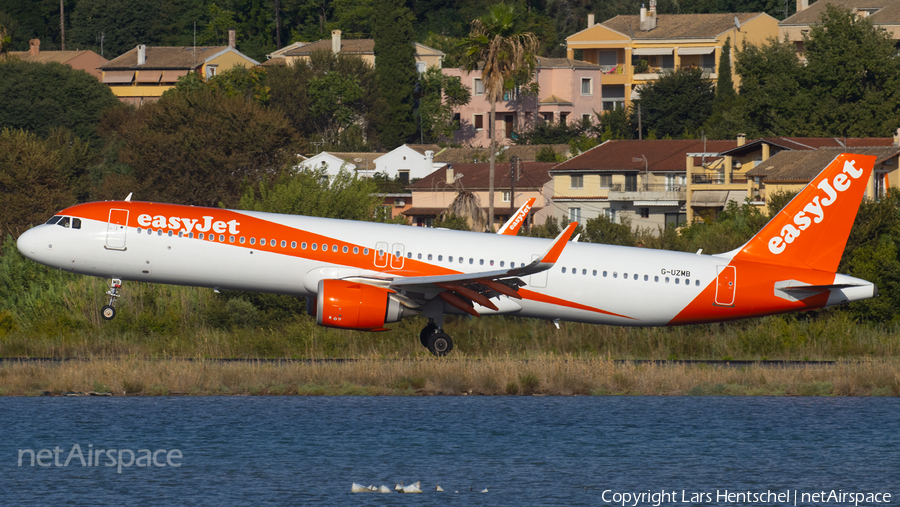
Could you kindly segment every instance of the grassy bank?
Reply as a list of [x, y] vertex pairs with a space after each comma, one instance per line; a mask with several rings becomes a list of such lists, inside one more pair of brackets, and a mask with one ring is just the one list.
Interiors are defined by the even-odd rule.
[[721, 395], [900, 396], [900, 362], [893, 360], [842, 361], [827, 365], [770, 366], [754, 365], [737, 367], [676, 363], [643, 364], [544, 355], [527, 361], [495, 356], [475, 360], [461, 355], [450, 359], [418, 359], [398, 360], [366, 359], [350, 362], [247, 362], [235, 363], [208, 361], [121, 359], [0, 363], [0, 395], [15, 396], [61, 395], [70, 392], [94, 391], [133, 396], [178, 395], [601, 395]]

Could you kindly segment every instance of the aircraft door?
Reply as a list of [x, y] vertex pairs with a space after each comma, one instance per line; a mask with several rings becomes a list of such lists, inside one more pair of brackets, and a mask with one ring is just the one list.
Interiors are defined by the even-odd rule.
[[717, 279], [715, 304], [721, 306], [733, 306], [735, 301], [736, 281], [736, 266], [718, 266], [718, 274]]
[[[533, 287], [546, 288], [549, 269], [541, 272], [530, 275], [530, 280], [528, 284]], [[535, 253], [532, 257], [532, 261], [536, 260], [541, 256]]]
[[404, 264], [405, 248], [403, 244], [396, 243], [392, 245], [391, 268], [394, 269], [402, 269]]
[[389, 253], [388, 250], [388, 242], [379, 242], [376, 244], [374, 263], [375, 267], [380, 268], [386, 268], [387, 266]]
[[108, 223], [106, 249], [122, 250], [126, 250], [126, 236], [129, 211], [122, 209], [110, 209]]

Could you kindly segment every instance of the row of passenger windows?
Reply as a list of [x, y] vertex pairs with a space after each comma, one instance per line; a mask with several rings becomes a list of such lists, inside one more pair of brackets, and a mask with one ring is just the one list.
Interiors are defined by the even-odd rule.
[[[299, 246], [303, 250], [310, 248], [315, 251], [321, 249], [322, 252], [330, 250], [333, 252], [341, 251], [348, 254], [351, 249], [347, 246], [340, 247], [334, 243], [333, 245], [313, 243], [309, 245], [305, 242], [301, 242]], [[216, 234], [209, 234], [208, 236], [203, 233], [199, 233], [195, 236], [193, 232], [185, 234], [183, 231], [178, 231], [178, 237], [183, 237], [191, 239], [195, 238], [203, 240], [225, 242], [227, 237], [223, 234], [219, 234], [217, 239]], [[288, 244], [286, 240], [281, 240], [261, 238], [258, 240], [260, 246], [266, 246], [287, 248]], [[257, 238], [253, 237], [247, 238], [243, 236], [237, 237], [233, 235], [228, 235], [228, 243], [236, 243], [243, 244], [248, 243], [251, 245], [257, 245]], [[296, 249], [298, 245], [297, 241], [293, 241], [289, 243], [292, 249]], [[367, 248], [362, 248], [363, 255], [368, 255], [371, 250]], [[359, 254], [360, 248], [355, 246], [352, 249], [354, 254]], [[154, 229], [147, 229], [146, 233], [151, 236], [154, 232]], [[163, 236], [163, 230], [156, 230], [157, 236]], [[174, 233], [170, 230], [165, 234], [169, 237], [173, 237]], [[142, 234], [144, 229], [138, 228], [137, 233]]]
[[[460, 264], [465, 264], [467, 259], [463, 256], [456, 257], [452, 256], [447, 256], [447, 262], [452, 263], [456, 262]], [[415, 255], [417, 260], [421, 260], [434, 261], [435, 255], [431, 254], [425, 254], [419, 253]], [[496, 262], [492, 259], [487, 261], [484, 259], [478, 259], [478, 265], [483, 266], [486, 264], [490, 266], [494, 266]], [[436, 258], [438, 262], [444, 262], [444, 255], [436, 255]], [[473, 265], [475, 264], [475, 259], [470, 257], [468, 260], [468, 264]], [[499, 261], [499, 267], [506, 267], [506, 261]], [[413, 252], [407, 252], [407, 258], [412, 259], [413, 257]], [[511, 268], [515, 267], [515, 261], [509, 262], [509, 267]], [[400, 256], [400, 252], [396, 252], [395, 256]], [[520, 267], [524, 267], [524, 263], [520, 263]], [[381, 251], [379, 251], [379, 255], [381, 255]]]
[[[636, 274], [632, 274], [630, 278], [637, 281], [640, 280], [640, 275]], [[571, 272], [574, 276], [578, 274], [578, 268], [571, 268]], [[661, 277], [657, 275], [653, 277], [653, 282], [659, 282]], [[682, 283], [680, 278], [674, 278], [674, 283], [678, 285]], [[691, 279], [685, 278], [683, 282], [686, 285], [690, 285]], [[588, 270], [583, 268], [580, 273], [583, 275], [588, 275]], [[601, 272], [603, 277], [608, 277], [609, 273], [605, 270]], [[612, 278], [618, 278], [618, 272], [612, 271]], [[629, 273], [622, 273], [623, 279], [629, 279]], [[643, 281], [649, 281], [649, 275], [643, 274]], [[663, 281], [666, 283], [670, 283], [670, 277], [666, 276]], [[598, 276], [598, 270], [592, 270], [592, 276]], [[561, 271], [563, 273], [567, 273], [567, 268], [562, 266]], [[701, 281], [695, 280], [694, 282], [695, 286], [699, 286]]]
[[79, 229], [81, 228], [81, 219], [65, 216], [53, 216], [45, 223], [51, 225], [55, 224], [62, 227], [66, 228]]

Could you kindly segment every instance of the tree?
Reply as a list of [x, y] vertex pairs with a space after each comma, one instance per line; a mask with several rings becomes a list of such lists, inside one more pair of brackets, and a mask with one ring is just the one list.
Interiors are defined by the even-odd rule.
[[655, 131], [659, 137], [682, 137], [697, 132], [712, 112], [712, 105], [715, 92], [713, 84], [700, 68], [682, 68], [664, 75], [656, 81], [640, 87], [640, 103], [642, 110], [642, 127], [647, 131]]
[[109, 88], [87, 73], [56, 62], [46, 64], [3, 59], [0, 63], [0, 127], [31, 131], [42, 137], [47, 137], [55, 129], [62, 128], [70, 130], [79, 138], [92, 142], [99, 142], [97, 126], [103, 111], [108, 108], [121, 105]]
[[803, 39], [807, 63], [805, 70], [806, 88], [815, 99], [809, 120], [813, 135], [862, 137], [890, 135], [898, 126], [900, 109], [900, 63], [894, 42], [884, 29], [876, 29], [871, 19], [859, 16], [849, 10], [828, 5], [819, 23], [811, 27], [809, 35]]
[[374, 42], [375, 68], [379, 92], [384, 104], [384, 111], [379, 128], [381, 144], [388, 149], [392, 149], [404, 143], [416, 130], [413, 114], [413, 96], [418, 78], [415, 59], [413, 23], [414, 19], [410, 10], [399, 0], [376, 0], [374, 7]]
[[760, 46], [746, 44], [743, 50], [739, 52], [736, 61], [736, 71], [741, 76], [740, 93], [740, 106], [746, 115], [749, 127], [747, 134], [753, 136], [796, 135], [802, 126], [802, 120], [810, 106], [809, 96], [802, 84], [802, 68], [793, 44], [772, 39], [766, 45]]
[[168, 32], [168, 26], [159, 14], [165, 3], [161, 0], [123, 0], [111, 3], [104, 0], [79, 0], [71, 12], [71, 29], [66, 30], [67, 48], [90, 48], [100, 53], [99, 35], [103, 33], [103, 52], [110, 60], [132, 49], [138, 44], [159, 45], [162, 35]]
[[607, 244], [612, 245], [631, 246], [635, 246], [635, 238], [631, 227], [630, 220], [625, 219], [619, 224], [612, 222], [605, 216], [598, 216], [598, 217], [590, 219], [585, 223], [583, 237], [585, 242]]
[[[341, 54], [336, 55], [330, 51], [313, 52], [308, 60], [303, 60], [291, 66], [270, 68], [267, 73], [267, 83], [269, 90], [269, 106], [282, 112], [302, 137], [310, 139], [320, 139], [326, 143], [321, 149], [352, 151], [363, 145], [374, 145], [377, 138], [377, 126], [380, 122], [379, 94], [371, 92], [377, 89], [374, 68], [359, 57]], [[338, 90], [328, 90], [330, 84], [337, 85]]]
[[504, 4], [494, 4], [486, 15], [473, 21], [470, 35], [459, 43], [464, 49], [462, 60], [464, 69], [469, 73], [481, 67], [486, 99], [491, 103], [488, 128], [490, 129], [490, 160], [488, 229], [493, 229], [494, 213], [494, 190], [496, 151], [496, 128], [495, 124], [496, 102], [502, 98], [505, 90], [513, 89], [515, 85], [527, 83], [532, 80], [536, 63], [535, 57], [538, 47], [538, 41], [534, 34], [524, 31], [523, 21], [514, 7]]
[[730, 37], [728, 37], [723, 45], [719, 64], [714, 106], [715, 109], [721, 109], [729, 107], [736, 96], [732, 78], [731, 53], [731, 48]]
[[459, 127], [459, 122], [454, 120], [454, 111], [460, 107], [469, 103], [471, 99], [471, 93], [468, 87], [464, 85], [459, 77], [444, 75], [438, 67], [432, 65], [421, 77], [419, 83], [420, 95], [418, 112], [420, 119], [420, 126], [425, 142], [442, 142], [452, 139], [454, 133]]
[[166, 94], [156, 103], [126, 112], [112, 111], [104, 117], [103, 134], [112, 142], [121, 139], [124, 143], [119, 152], [119, 160], [132, 168], [131, 180], [139, 199], [210, 206], [220, 205], [235, 206], [240, 198], [243, 186], [273, 179], [296, 162], [296, 156], [305, 146], [281, 113], [210, 88], [204, 88], [197, 91]]

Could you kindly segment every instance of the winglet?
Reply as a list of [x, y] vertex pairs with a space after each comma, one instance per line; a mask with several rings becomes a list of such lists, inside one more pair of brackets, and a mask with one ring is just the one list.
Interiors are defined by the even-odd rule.
[[555, 264], [578, 224], [578, 222], [571, 222], [564, 231], [559, 234], [550, 247], [542, 256], [531, 263], [521, 268], [510, 270], [510, 274], [514, 276], [522, 276], [539, 272], [549, 269]]
[[537, 198], [531, 198], [518, 209], [500, 229], [497, 234], [514, 236], [517, 235], [519, 230], [524, 223], [536, 199]]

